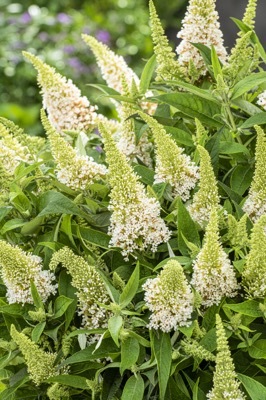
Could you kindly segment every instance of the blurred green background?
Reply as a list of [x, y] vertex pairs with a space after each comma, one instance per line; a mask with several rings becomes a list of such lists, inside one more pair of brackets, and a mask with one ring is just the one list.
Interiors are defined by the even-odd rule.
[[[102, 82], [100, 75], [93, 56], [89, 49], [83, 42], [80, 37], [82, 33], [90, 34], [106, 44], [119, 54], [125, 57], [129, 65], [139, 74], [145, 62], [152, 55], [152, 46], [148, 19], [148, 0], [37, 0], [33, 1], [25, 0], [0, 0], [0, 115], [11, 119], [25, 128], [32, 134], [40, 134], [42, 128], [38, 122], [41, 103], [41, 98], [36, 82], [36, 73], [32, 66], [24, 61], [21, 52], [25, 50], [41, 55], [45, 61], [53, 66], [66, 77], [71, 78], [92, 103], [97, 103], [99, 93], [85, 84], [90, 83]], [[174, 49], [177, 43], [176, 34], [180, 27], [187, 5], [187, 0], [153, 0]], [[241, 19], [247, 0], [217, 0], [217, 6], [221, 19], [226, 45], [230, 47], [235, 39], [236, 31], [233, 22], [229, 20], [230, 14]]]
[[[40, 134], [41, 128], [38, 123], [41, 98], [36, 82], [36, 73], [32, 66], [24, 61], [21, 52], [25, 50], [41, 55], [46, 62], [53, 66], [64, 75], [72, 80], [92, 102], [96, 102], [99, 94], [85, 84], [89, 83], [102, 82], [95, 60], [89, 49], [80, 38], [83, 32], [92, 35], [126, 58], [127, 62], [138, 74], [146, 61], [152, 55], [152, 46], [148, 18], [148, 0], [99, 0], [95, 1], [73, 0], [39, 0], [34, 2], [26, 0], [15, 2], [11, 0], [1, 0], [0, 11], [0, 115], [7, 117], [24, 127], [32, 134]], [[154, 1], [164, 24], [171, 35], [175, 36], [186, 7], [186, 0], [168, 1], [167, 7], [159, 1]]]

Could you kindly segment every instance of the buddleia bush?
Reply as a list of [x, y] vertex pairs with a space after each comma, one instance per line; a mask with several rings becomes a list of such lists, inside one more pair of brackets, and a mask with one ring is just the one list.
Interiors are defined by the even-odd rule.
[[224, 46], [214, 0], [191, 0], [179, 36], [182, 40], [175, 52], [170, 46], [153, 3], [150, 0], [150, 21], [154, 51], [139, 76], [112, 50], [92, 36], [82, 36], [95, 58], [107, 85], [95, 85], [103, 97], [116, 107], [116, 119], [109, 119], [98, 111], [98, 106], [82, 95], [82, 90], [38, 56], [23, 52], [28, 68], [35, 67], [43, 101], [39, 112], [46, 138], [31, 137], [8, 119], [0, 118], [0, 163], [1, 175], [0, 218], [0, 325], [0, 400], [21, 399], [164, 400], [261, 400], [266, 398], [266, 334], [265, 327], [266, 305], [266, 247], [265, 104], [266, 91], [265, 52], [254, 31], [256, 0], [249, 0], [243, 20], [234, 20], [240, 31], [230, 54]]

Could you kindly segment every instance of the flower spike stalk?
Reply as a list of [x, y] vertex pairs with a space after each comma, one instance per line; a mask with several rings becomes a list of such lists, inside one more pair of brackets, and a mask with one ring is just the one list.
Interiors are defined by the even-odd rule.
[[210, 220], [207, 226], [203, 246], [196, 259], [193, 263], [193, 273], [191, 283], [197, 291], [202, 296], [202, 305], [208, 307], [219, 303], [224, 296], [233, 297], [237, 294], [238, 285], [233, 267], [228, 256], [223, 249], [220, 243], [220, 238], [218, 228], [218, 218], [216, 209], [214, 207], [211, 213]]
[[[194, 69], [201, 75], [206, 75], [207, 72], [207, 68], [199, 51], [194, 47], [192, 43], [201, 44], [210, 47], [213, 45], [222, 63], [226, 63], [227, 53], [223, 43], [223, 35], [220, 29], [220, 25], [218, 21], [218, 14], [215, 8], [215, 0], [190, 0], [188, 8], [182, 23], [182, 29], [177, 35], [177, 37], [183, 39], [175, 51], [180, 55], [178, 60], [181, 66], [185, 67], [187, 70]], [[192, 69], [190, 65], [190, 64], [192, 64]]]
[[232, 360], [226, 335], [220, 316], [217, 313], [216, 318], [216, 327], [217, 347], [216, 366], [214, 374], [213, 384], [213, 388], [207, 395], [207, 400], [245, 400], [246, 398], [243, 392], [239, 389], [240, 383], [237, 379], [237, 374], [236, 374], [234, 365]]
[[247, 257], [246, 262], [244, 266], [242, 276], [243, 280], [243, 284], [249, 296], [256, 298], [265, 298], [266, 294], [266, 261], [265, 257], [266, 247], [266, 215], [262, 215], [257, 221], [254, 225], [251, 236], [251, 248], [250, 252]]
[[54, 253], [49, 266], [51, 270], [55, 270], [58, 264], [62, 264], [65, 267], [72, 278], [72, 284], [77, 290], [77, 295], [79, 302], [79, 313], [82, 317], [82, 325], [88, 329], [105, 328], [108, 326], [108, 319], [112, 314], [96, 303], [100, 303], [108, 305], [111, 301], [104, 284], [99, 273], [95, 267], [88, 265], [86, 261], [81, 257], [74, 254], [72, 250], [67, 247], [65, 247]]
[[109, 245], [122, 248], [122, 254], [126, 259], [136, 251], [142, 251], [150, 248], [154, 253], [159, 244], [168, 241], [170, 237], [170, 233], [160, 215], [160, 203], [154, 198], [148, 197], [143, 186], [134, 172], [132, 168], [127, 162], [125, 155], [120, 152], [117, 147], [111, 134], [107, 131], [103, 125], [100, 125], [100, 131], [103, 137], [107, 163], [109, 164], [109, 181], [112, 189], [110, 195], [111, 199], [109, 208], [112, 212], [111, 220], [109, 230], [112, 237]]
[[195, 195], [193, 199], [193, 203], [188, 207], [190, 213], [192, 217], [201, 227], [205, 227], [209, 220], [211, 211], [213, 207], [219, 210], [219, 199], [217, 183], [212, 166], [210, 156], [207, 150], [200, 145], [196, 146], [200, 156], [200, 171], [199, 190]]
[[266, 213], [266, 171], [265, 167], [266, 163], [266, 136], [262, 128], [256, 125], [255, 127], [257, 134], [257, 139], [255, 155], [255, 170], [252, 182], [250, 187], [248, 196], [244, 204], [243, 209], [248, 215], [251, 220], [255, 223], [260, 217], [260, 216]]
[[257, 6], [257, 0], [249, 0], [248, 4], [247, 6], [242, 20], [244, 24], [248, 25], [252, 30], [253, 30], [255, 26], [255, 22]]
[[194, 297], [181, 266], [177, 260], [169, 260], [164, 266], [160, 273], [153, 279], [148, 279], [143, 286], [145, 293], [144, 301], [145, 301], [148, 308], [152, 313], [150, 317], [150, 321], [148, 327], [150, 329], [159, 329], [165, 332], [170, 332], [172, 329], [177, 330], [179, 326], [189, 326], [191, 323], [191, 315], [193, 311]]
[[116, 54], [103, 43], [99, 42], [98, 40], [91, 36], [84, 34], [83, 33], [82, 37], [85, 43], [89, 46], [95, 57], [98, 65], [100, 67], [102, 76], [107, 83], [109, 87], [121, 93], [122, 93], [123, 87], [122, 81], [124, 76], [129, 87], [132, 87], [132, 82], [135, 81], [136, 85], [139, 86], [139, 79], [132, 69], [127, 65], [123, 57]]
[[51, 151], [57, 165], [57, 179], [62, 183], [74, 190], [87, 190], [91, 184], [105, 177], [107, 170], [105, 166], [97, 163], [90, 157], [78, 154], [76, 150], [72, 148], [70, 144], [65, 141], [57, 131], [53, 128], [45, 114], [44, 110], [41, 110], [41, 116], [42, 122], [47, 134], [51, 147]]
[[34, 283], [43, 302], [45, 302], [51, 294], [54, 295], [56, 291], [57, 285], [53, 283], [55, 277], [53, 273], [42, 269], [42, 261], [40, 257], [24, 252], [18, 246], [14, 246], [2, 240], [0, 242], [0, 274], [7, 289], [7, 298], [9, 303], [23, 303], [21, 304], [29, 303], [33, 304], [33, 299], [31, 293], [31, 281]]
[[152, 0], [150, 0], [149, 5], [150, 15], [151, 33], [154, 46], [154, 52], [156, 56], [157, 66], [156, 72], [157, 74], [156, 80], [168, 80], [180, 78], [184, 78], [185, 74], [185, 69], [180, 66], [175, 54], [170, 47], [168, 39], [161, 24], [160, 20], [157, 14], [156, 9]]
[[85, 96], [81, 96], [80, 90], [75, 86], [71, 80], [64, 77], [56, 72], [54, 68], [43, 62], [37, 57], [32, 54], [27, 52], [23, 52], [24, 57], [32, 63], [38, 73], [38, 83], [41, 88], [41, 93], [43, 97], [43, 108], [47, 111], [50, 122], [59, 132], [65, 131], [82, 131], [87, 132], [91, 130], [95, 127], [97, 118], [96, 107], [91, 105], [89, 101]]
[[165, 182], [170, 184], [172, 188], [172, 192], [173, 196], [180, 196], [183, 201], [189, 200], [190, 190], [194, 188], [199, 177], [198, 168], [191, 160], [190, 157], [183, 154], [183, 149], [179, 147], [165, 130], [162, 125], [158, 123], [155, 119], [140, 111], [139, 114], [142, 118], [149, 126], [151, 128], [155, 143], [156, 162], [155, 171], [155, 183]]
[[17, 331], [13, 324], [10, 332], [13, 339], [17, 344], [23, 355], [24, 356], [30, 377], [37, 386], [47, 379], [58, 374], [54, 365], [56, 357], [56, 354], [48, 353], [41, 349], [37, 344], [32, 341], [23, 333]]

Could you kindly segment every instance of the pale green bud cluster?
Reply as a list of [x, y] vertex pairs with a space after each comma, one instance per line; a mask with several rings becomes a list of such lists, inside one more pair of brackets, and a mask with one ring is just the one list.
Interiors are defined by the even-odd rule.
[[13, 324], [10, 332], [13, 339], [17, 344], [25, 359], [27, 366], [28, 371], [33, 382], [38, 386], [47, 379], [58, 374], [54, 365], [57, 354], [48, 353], [38, 347], [38, 345], [31, 341], [26, 335], [21, 332], [17, 331]]
[[72, 284], [77, 290], [77, 295], [79, 302], [79, 313], [82, 317], [82, 322], [83, 326], [89, 329], [100, 328], [107, 327], [107, 321], [110, 316], [110, 312], [106, 310], [97, 303], [100, 303], [108, 305], [111, 301], [106, 289], [103, 281], [99, 273], [95, 267], [88, 265], [86, 261], [81, 257], [74, 254], [72, 250], [67, 247], [65, 247], [54, 253], [50, 263], [50, 267], [53, 271], [60, 263], [65, 267], [72, 278]]
[[251, 250], [247, 257], [242, 274], [244, 288], [251, 297], [258, 297], [264, 298], [266, 295], [266, 260], [265, 256], [266, 248], [266, 215], [262, 215], [259, 219], [255, 224], [252, 231], [251, 238]]
[[180, 342], [184, 351], [188, 356], [192, 356], [195, 360], [196, 361], [200, 363], [202, 360], [211, 361], [215, 361], [215, 356], [209, 351], [202, 346], [195, 340], [189, 340], [184, 341], [184, 340]]
[[86, 44], [89, 46], [95, 57], [103, 78], [107, 83], [109, 87], [121, 93], [123, 89], [122, 80], [124, 75], [129, 87], [133, 86], [132, 85], [132, 81], [134, 80], [138, 87], [139, 83], [139, 79], [133, 71], [126, 63], [123, 57], [116, 54], [104, 44], [98, 41], [94, 37], [84, 34], [83, 33], [82, 37]]
[[2, 117], [0, 117], [0, 124], [4, 126], [11, 136], [12, 136], [17, 139], [20, 144], [22, 148], [26, 148], [28, 153], [30, 153], [31, 158], [33, 161], [36, 157], [36, 154], [44, 148], [45, 144], [45, 139], [41, 137], [26, 134], [23, 129], [16, 125], [14, 122]]
[[24, 57], [29, 60], [38, 72], [38, 82], [42, 90], [41, 92], [43, 97], [43, 108], [47, 111], [51, 124], [60, 132], [65, 131], [82, 131], [87, 132], [94, 128], [96, 124], [97, 115], [96, 111], [97, 107], [92, 106], [89, 101], [85, 96], [81, 96], [80, 90], [74, 85], [72, 81], [67, 79], [56, 72], [54, 68], [42, 62], [39, 58], [28, 52], [23, 52]]
[[197, 118], [195, 118], [196, 130], [196, 134], [197, 135], [193, 136], [194, 142], [196, 146], [199, 145], [204, 146], [208, 134], [207, 132], [201, 123]]
[[199, 190], [195, 195], [193, 199], [193, 203], [188, 207], [190, 213], [192, 217], [201, 227], [205, 227], [209, 220], [212, 208], [219, 209], [219, 199], [217, 183], [212, 166], [210, 156], [207, 150], [201, 146], [199, 144], [197, 148], [200, 156], [200, 171]]
[[255, 157], [255, 170], [252, 182], [250, 187], [248, 196], [244, 204], [243, 209], [248, 215], [250, 219], [254, 222], [258, 220], [260, 216], [266, 213], [266, 171], [265, 167], [266, 163], [266, 136], [262, 128], [256, 125], [255, 127], [257, 134], [257, 139]]
[[[136, 113], [136, 107], [134, 104], [127, 102], [122, 102], [118, 109], [121, 122], [121, 131], [113, 137], [116, 140], [118, 149], [124, 154], [126, 155], [128, 161], [137, 161], [137, 158], [147, 166], [152, 167], [152, 161], [150, 153], [152, 149], [152, 145], [149, 141], [148, 135], [148, 131], [144, 132], [141, 137], [137, 140], [135, 132], [135, 124], [132, 115]], [[123, 86], [122, 95], [130, 97], [134, 96], [134, 91], [138, 89], [134, 87], [134, 80], [133, 82], [133, 86], [130, 90], [126, 81], [123, 78]]]
[[248, 25], [251, 29], [254, 29], [255, 23], [256, 14], [257, 4], [257, 0], [249, 0], [248, 4], [246, 8], [245, 13], [242, 20], [244, 24]]
[[145, 290], [144, 300], [148, 308], [151, 312], [150, 321], [148, 327], [150, 329], [159, 329], [165, 332], [169, 332], [174, 329], [177, 330], [179, 326], [189, 326], [191, 323], [191, 317], [193, 310], [194, 297], [191, 288], [186, 279], [183, 269], [177, 260], [171, 259], [163, 266], [163, 268], [156, 278], [147, 280], [143, 286], [144, 292]]
[[159, 123], [153, 118], [142, 112], [138, 112], [142, 119], [150, 126], [155, 143], [156, 166], [155, 164], [155, 183], [169, 183], [172, 188], [172, 193], [174, 197], [179, 196], [184, 201], [188, 200], [190, 196], [190, 191], [194, 188], [199, 177], [198, 168], [191, 160], [189, 156], [183, 154], [183, 149], [179, 147], [171, 137]]
[[154, 4], [152, 0], [150, 0], [149, 4], [150, 14], [151, 34], [154, 46], [154, 51], [156, 58], [157, 64], [156, 73], [157, 75], [156, 80], [168, 80], [180, 78], [184, 78], [185, 70], [181, 67], [176, 59], [176, 56], [169, 44], [169, 42], [157, 14]]
[[49, 400], [69, 400], [70, 397], [69, 390], [66, 386], [63, 386], [58, 383], [54, 383], [53, 385], [48, 388], [47, 393]]
[[251, 30], [244, 35], [236, 40], [236, 44], [232, 49], [228, 60], [228, 64], [223, 68], [223, 74], [225, 78], [229, 85], [233, 85], [237, 79], [237, 81], [242, 79], [250, 72], [257, 68], [258, 64], [258, 60], [254, 59], [254, 50], [250, 44], [250, 39], [252, 32]]
[[193, 263], [193, 273], [191, 283], [200, 294], [202, 298], [202, 305], [209, 307], [214, 304], [219, 304], [223, 296], [232, 297], [236, 295], [238, 286], [234, 270], [229, 258], [221, 246], [218, 228], [218, 219], [217, 212], [214, 207], [211, 213], [211, 217], [206, 229], [203, 246], [196, 259]]
[[160, 243], [168, 241], [170, 237], [170, 233], [164, 222], [160, 217], [160, 203], [154, 198], [147, 196], [144, 185], [140, 183], [138, 178], [131, 166], [127, 162], [125, 155], [119, 151], [111, 134], [107, 131], [103, 125], [98, 126], [103, 137], [107, 163], [109, 164], [109, 182], [112, 189], [110, 195], [110, 203], [109, 208], [112, 212], [109, 231], [112, 237], [109, 245], [122, 248], [122, 255], [126, 258], [135, 251], [142, 251], [148, 248], [155, 252]]
[[[82, 37], [85, 42], [91, 49], [95, 57], [103, 78], [106, 82], [109, 87], [115, 90], [120, 93], [124, 92], [124, 87], [123, 81], [125, 80], [129, 89], [135, 86], [136, 93], [139, 93], [139, 89], [140, 81], [138, 77], [130, 67], [128, 66], [123, 57], [116, 54], [106, 45], [98, 41], [94, 37], [84, 34], [83, 33]], [[152, 114], [155, 110], [157, 106], [155, 103], [150, 103], [145, 101], [140, 104], [143, 109]], [[144, 98], [145, 97], [152, 93], [148, 92], [144, 94]], [[116, 100], [114, 104], [117, 104]], [[119, 106], [118, 111], [119, 113]]]
[[59, 181], [74, 190], [87, 190], [91, 184], [105, 177], [107, 170], [105, 166], [97, 163], [90, 157], [78, 154], [76, 150], [68, 143], [61, 136], [53, 127], [46, 116], [44, 110], [42, 110], [41, 115], [42, 122], [47, 134], [50, 143], [51, 151], [57, 166], [56, 174]]
[[4, 124], [0, 122], [0, 162], [4, 171], [6, 176], [13, 176], [16, 168], [21, 162], [30, 163], [30, 153], [28, 147], [24, 146], [20, 142], [16, 137], [12, 135], [8, 129]]
[[246, 225], [247, 221], [247, 214], [244, 214], [238, 222], [233, 215], [229, 214], [228, 215], [228, 232], [226, 237], [234, 248], [243, 248], [249, 246], [249, 239], [248, 237]]
[[177, 35], [177, 37], [182, 39], [176, 50], [179, 55], [179, 61], [180, 65], [186, 68], [190, 73], [196, 72], [196, 75], [206, 75], [207, 71], [207, 68], [199, 51], [194, 47], [192, 43], [199, 43], [209, 47], [213, 45], [219, 58], [223, 63], [226, 62], [227, 54], [223, 42], [223, 35], [220, 29], [220, 25], [218, 21], [218, 14], [215, 8], [215, 0], [190, 0], [185, 16], [182, 22], [182, 29]]
[[7, 298], [9, 303], [33, 303], [31, 292], [31, 280], [35, 285], [39, 294], [44, 302], [45, 302], [50, 295], [56, 293], [57, 284], [54, 284], [55, 277], [53, 273], [42, 269], [42, 261], [39, 257], [23, 251], [17, 246], [13, 246], [4, 241], [0, 241], [0, 274], [7, 289]]
[[231, 356], [225, 331], [220, 317], [217, 313], [216, 318], [216, 327], [217, 347], [216, 366], [214, 374], [213, 385], [212, 389], [207, 395], [207, 400], [245, 400], [245, 396], [243, 392], [239, 389], [240, 384], [237, 379], [237, 377], [234, 366]]

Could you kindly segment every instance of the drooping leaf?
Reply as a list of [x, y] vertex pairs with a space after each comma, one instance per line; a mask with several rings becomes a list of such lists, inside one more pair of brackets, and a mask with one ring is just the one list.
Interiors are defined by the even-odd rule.
[[120, 370], [121, 376], [127, 368], [128, 369], [129, 369], [137, 362], [139, 355], [140, 348], [139, 343], [137, 339], [133, 337], [129, 337], [121, 342], [121, 363]]
[[140, 81], [139, 90], [140, 88], [140, 93], [145, 94], [149, 87], [150, 83], [156, 64], [156, 55], [154, 54], [147, 62], [143, 70]]
[[171, 366], [172, 358], [171, 360], [172, 354], [172, 349], [170, 337], [169, 333], [159, 331], [152, 333], [151, 337], [152, 341], [152, 345], [155, 357], [157, 363], [158, 373], [159, 386], [160, 396], [160, 400], [164, 399], [169, 377], [170, 375]]
[[234, 170], [231, 176], [231, 187], [235, 192], [240, 194], [242, 196], [249, 187], [251, 183], [253, 175], [253, 169], [246, 165], [238, 165]]
[[258, 72], [260, 73], [255, 73], [248, 76], [243, 79], [236, 84], [232, 90], [231, 97], [232, 100], [237, 98], [241, 96], [242, 94], [246, 93], [256, 86], [258, 86], [263, 83], [266, 82], [266, 72]]
[[139, 264], [138, 262], [136, 266], [127, 283], [121, 294], [119, 299], [119, 303], [122, 308], [126, 307], [131, 301], [134, 297], [138, 289], [139, 281]]
[[196, 225], [192, 219], [188, 211], [184, 205], [181, 199], [178, 199], [177, 205], [178, 213], [177, 217], [178, 237], [178, 245], [180, 252], [184, 255], [189, 255], [189, 250], [185, 241], [184, 238], [188, 241], [200, 247], [200, 240], [198, 231]]
[[250, 127], [254, 127], [254, 125], [262, 125], [266, 124], [266, 112], [261, 112], [257, 114], [256, 114], [249, 118], [241, 125], [240, 126], [241, 129], [250, 128]]
[[47, 191], [40, 197], [40, 201], [39, 208], [41, 210], [38, 216], [53, 214], [70, 214], [82, 216], [81, 212], [75, 203], [67, 197], [61, 193], [53, 191]]
[[122, 327], [123, 323], [123, 318], [119, 315], [115, 315], [111, 317], [110, 317], [108, 321], [108, 328], [111, 336], [115, 343], [118, 347], [120, 346], [119, 341], [119, 337], [120, 331]]
[[214, 117], [220, 114], [220, 106], [214, 102], [204, 99], [203, 99], [196, 95], [188, 93], [171, 93], [169, 94], [164, 94], [157, 97], [160, 102], [166, 103], [174, 107], [191, 118], [197, 118], [204, 124], [214, 127], [218, 128], [224, 125]]
[[259, 306], [259, 302], [258, 302], [254, 300], [247, 300], [243, 302], [236, 304], [225, 304], [224, 303], [223, 308], [228, 308], [233, 311], [238, 313], [252, 317], [262, 317], [264, 313], [260, 310]]
[[142, 377], [138, 373], [137, 377], [133, 375], [126, 382], [122, 395], [121, 400], [130, 400], [143, 399], [144, 391], [144, 382]]
[[242, 374], [237, 374], [238, 378], [241, 382], [252, 400], [265, 400], [266, 396], [266, 386], [262, 385], [261, 383], [250, 377]]

